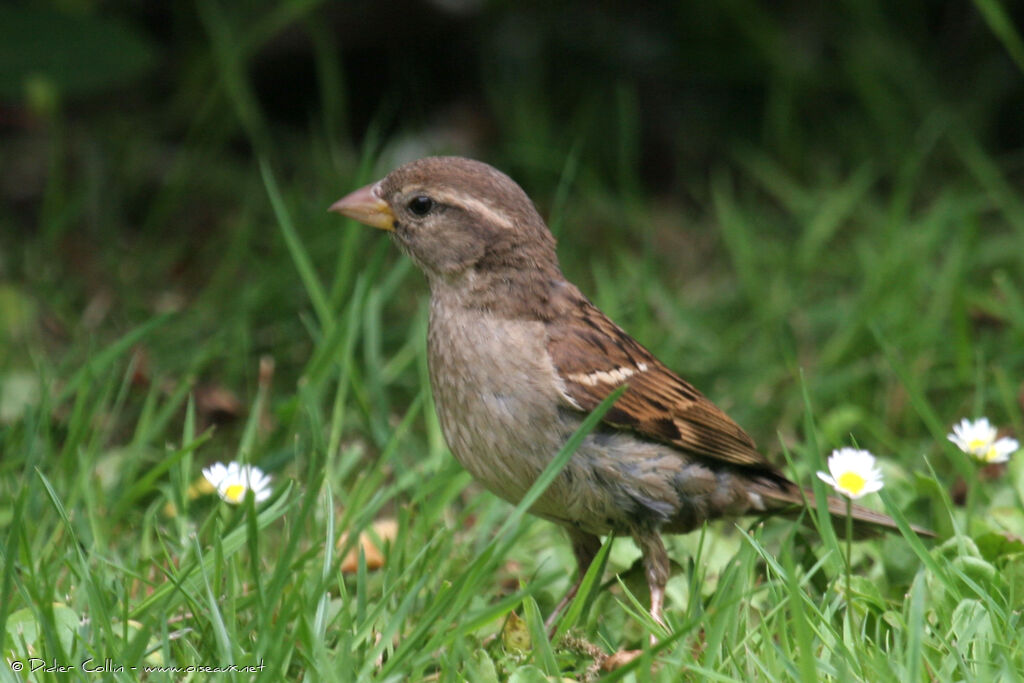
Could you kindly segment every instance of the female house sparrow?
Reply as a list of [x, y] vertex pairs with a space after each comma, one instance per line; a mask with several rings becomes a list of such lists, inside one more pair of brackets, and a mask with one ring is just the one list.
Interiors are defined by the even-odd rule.
[[[443, 433], [454, 456], [482, 485], [509, 502], [518, 502], [587, 414], [622, 383], [629, 387], [606, 414], [600, 427], [588, 435], [557, 478], [530, 511], [567, 529], [582, 578], [600, 546], [599, 535], [629, 533], [641, 549], [651, 597], [651, 616], [660, 623], [670, 564], [659, 533], [687, 533], [712, 518], [788, 510], [803, 503], [805, 493], [757, 451], [751, 438], [713, 403], [667, 367], [596, 308], [560, 271], [552, 234], [524, 191], [509, 177], [485, 163], [458, 157], [430, 157], [403, 165], [378, 182], [350, 193], [329, 209], [376, 228], [386, 229], [426, 275], [431, 289], [428, 346], [431, 385]], [[890, 517], [853, 505], [853, 516], [862, 525], [896, 528]], [[829, 498], [829, 511], [845, 517], [847, 502]], [[551, 617], [576, 593], [578, 581]]]

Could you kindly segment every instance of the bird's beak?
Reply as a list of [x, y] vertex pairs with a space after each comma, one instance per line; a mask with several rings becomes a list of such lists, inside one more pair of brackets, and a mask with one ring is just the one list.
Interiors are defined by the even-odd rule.
[[361, 188], [347, 195], [330, 206], [329, 211], [336, 212], [372, 227], [390, 231], [394, 230], [394, 215], [389, 205], [378, 196], [380, 191], [379, 182]]

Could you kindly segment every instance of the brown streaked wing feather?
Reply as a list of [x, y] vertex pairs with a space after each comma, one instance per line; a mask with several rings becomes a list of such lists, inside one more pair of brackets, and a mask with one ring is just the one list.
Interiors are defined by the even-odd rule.
[[548, 322], [548, 350], [565, 384], [567, 402], [577, 409], [590, 411], [625, 381], [630, 387], [606, 415], [605, 423], [632, 430], [644, 437], [671, 445], [691, 454], [738, 465], [774, 470], [774, 466], [758, 452], [752, 439], [722, 411], [691, 385], [674, 373], [570, 286], [562, 314]]

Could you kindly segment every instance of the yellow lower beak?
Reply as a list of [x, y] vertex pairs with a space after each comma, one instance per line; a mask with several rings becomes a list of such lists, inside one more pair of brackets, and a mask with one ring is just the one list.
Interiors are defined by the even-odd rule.
[[379, 184], [372, 184], [359, 189], [347, 195], [330, 206], [329, 211], [336, 212], [372, 227], [390, 231], [394, 229], [394, 215], [387, 203], [378, 196]]

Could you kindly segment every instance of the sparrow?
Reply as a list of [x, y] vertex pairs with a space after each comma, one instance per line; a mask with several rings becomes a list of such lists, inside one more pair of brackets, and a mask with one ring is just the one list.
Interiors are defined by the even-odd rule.
[[[601, 312], [562, 274], [556, 253], [556, 241], [528, 195], [509, 177], [486, 163], [459, 157], [427, 157], [398, 167], [380, 181], [354, 191], [332, 205], [330, 210], [387, 232], [424, 273], [431, 289], [427, 350], [431, 388], [443, 434], [454, 457], [485, 487], [508, 502], [517, 503], [589, 413], [622, 384], [626, 389], [574, 453], [559, 475], [529, 511], [567, 529], [580, 576], [550, 617], [547, 625], [573, 598], [605, 535], [631, 535], [639, 547], [650, 594], [650, 615], [663, 626], [663, 602], [671, 565], [660, 534], [685, 534], [716, 518], [792, 511], [814, 495], [791, 481], [756, 448], [754, 442], [732, 419]], [[893, 519], [854, 504], [851, 514], [859, 527], [897, 528]], [[846, 517], [847, 501], [829, 497], [828, 510], [836, 517]]]

